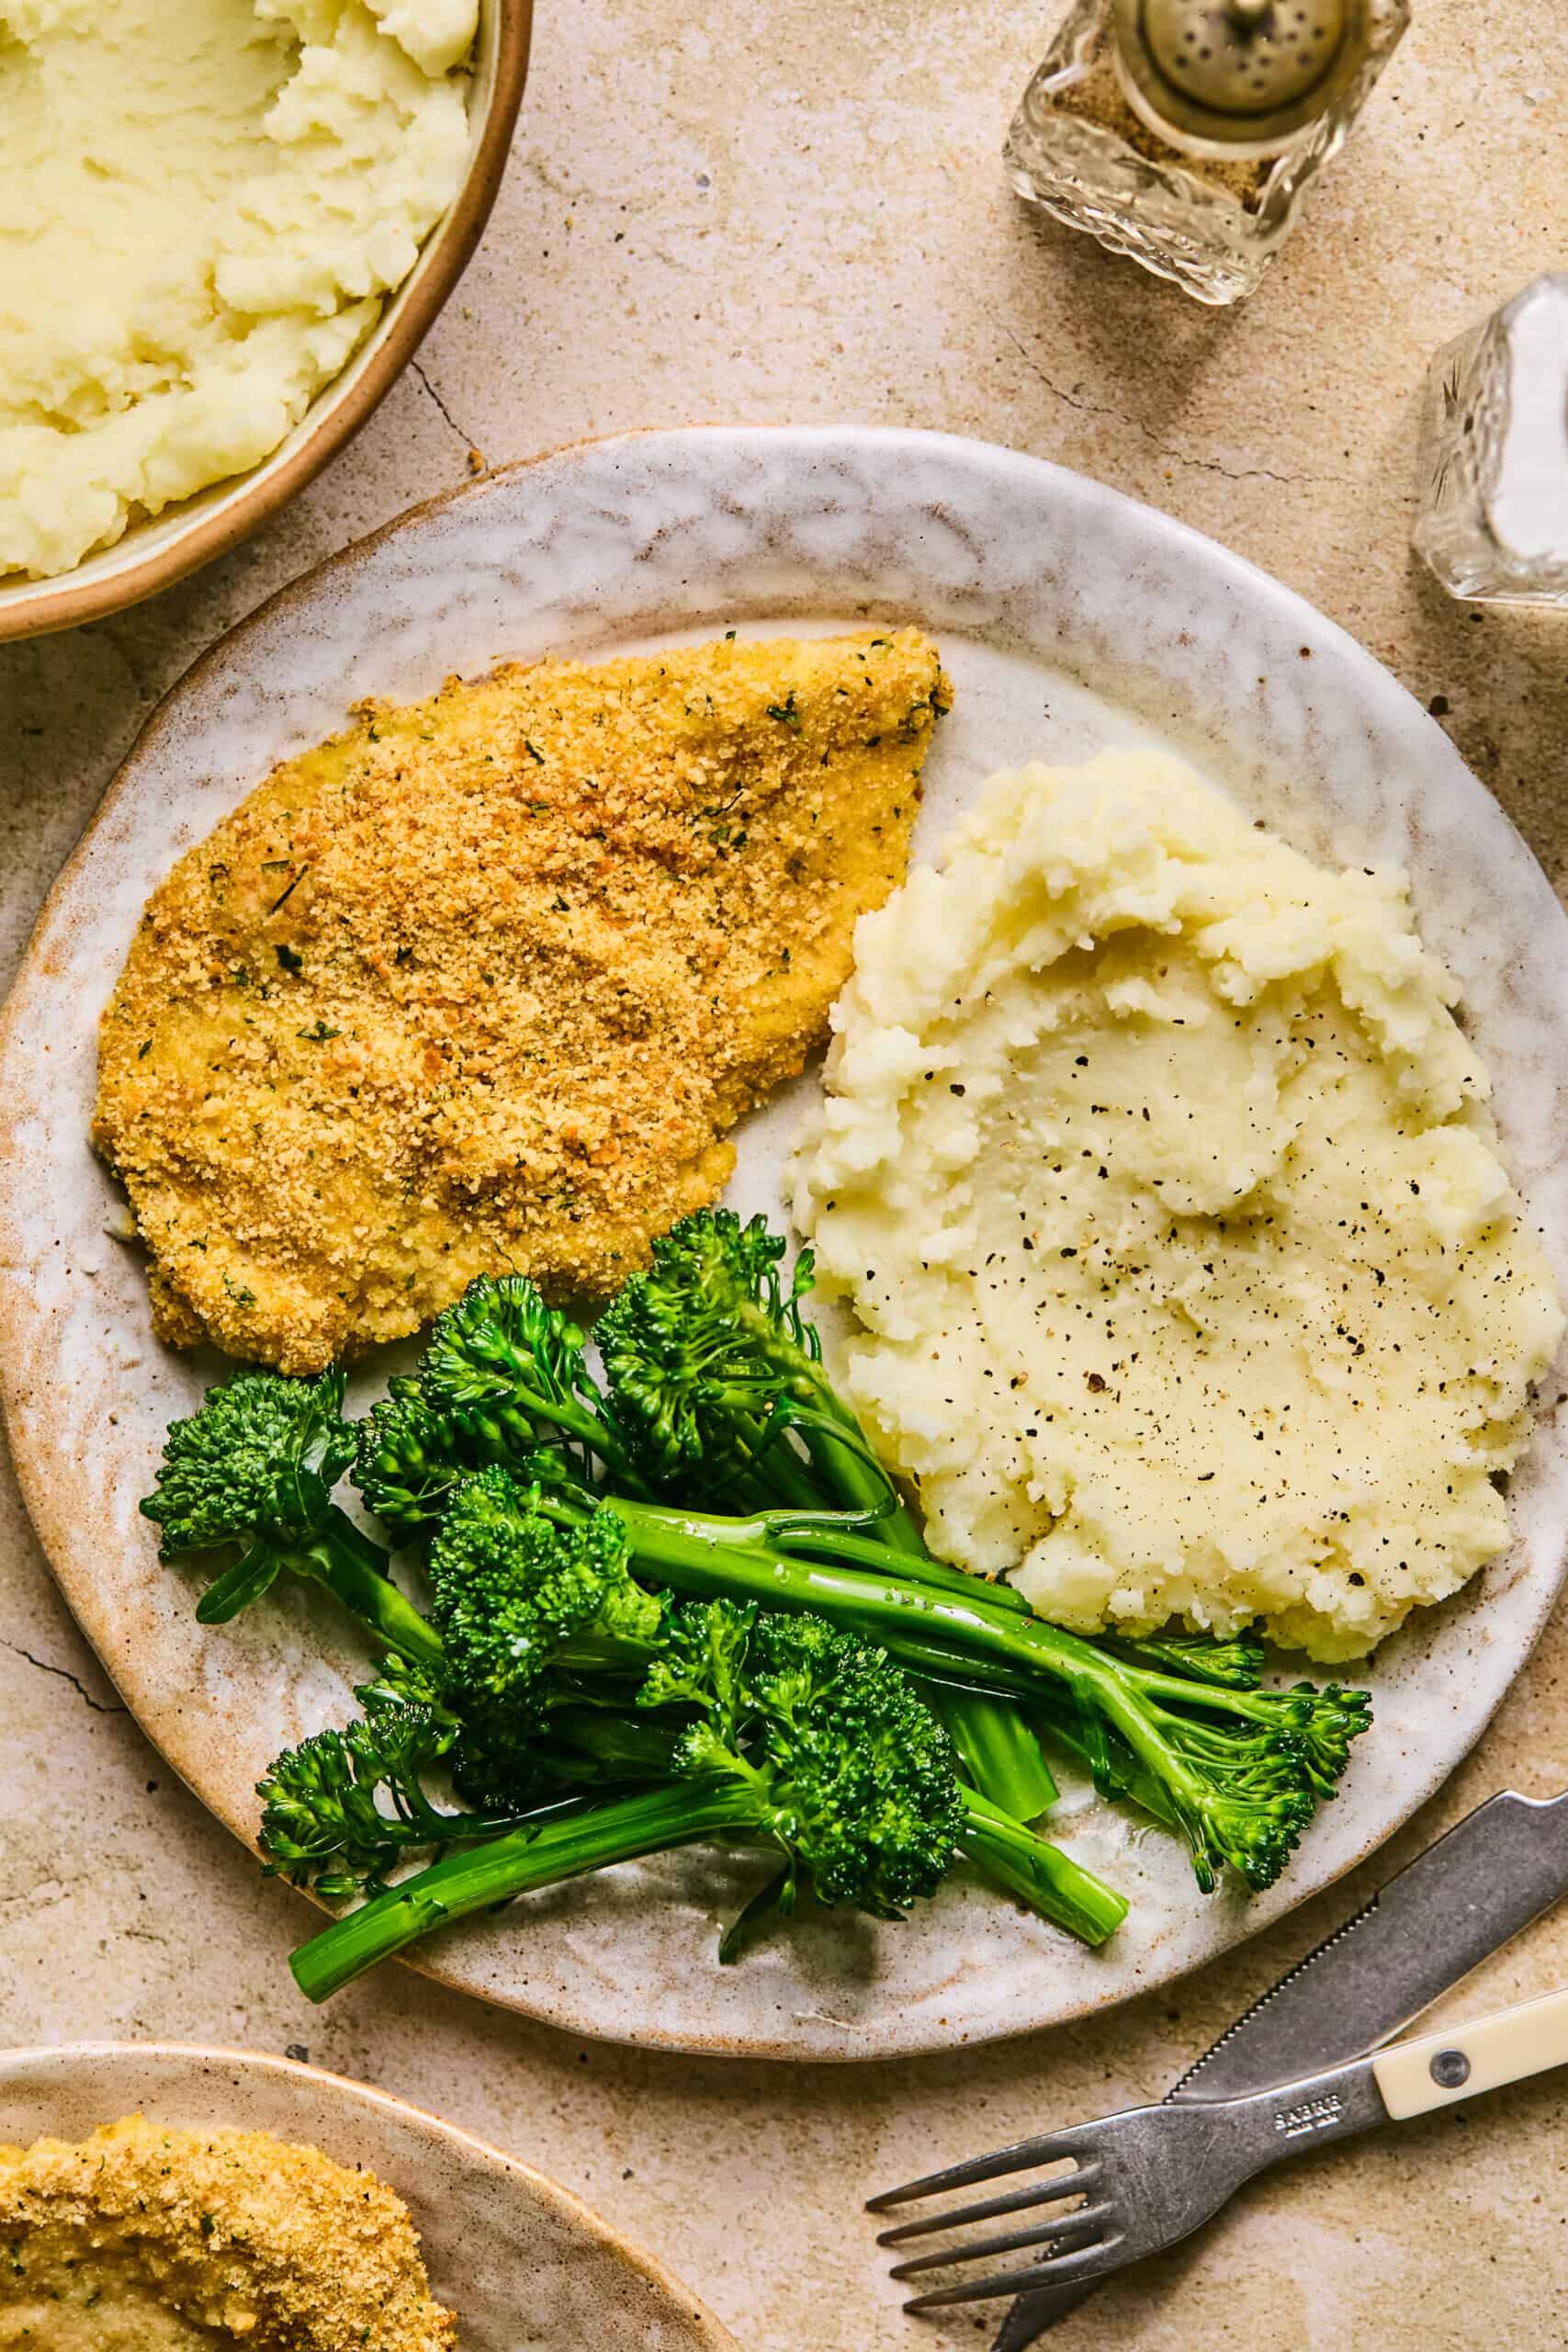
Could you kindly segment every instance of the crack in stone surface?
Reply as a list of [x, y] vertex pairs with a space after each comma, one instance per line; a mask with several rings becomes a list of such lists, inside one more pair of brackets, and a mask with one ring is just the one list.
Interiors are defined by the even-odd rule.
[[39, 1657], [19, 1645], [5, 1640], [0, 1645], [40, 1672], [65, 1680], [93, 1712], [105, 1715], [125, 1715], [130, 1712], [122, 1702], [106, 1703], [94, 1698], [78, 1677], [69, 1669]]
[[470, 457], [477, 454], [477, 446], [472, 437], [454, 416], [442, 395], [417, 358], [410, 361], [410, 368], [435, 406], [446, 424], [462, 440], [466, 451]]
[[1334, 484], [1339, 479], [1329, 475], [1282, 472], [1266, 466], [1230, 468], [1218, 459], [1192, 455], [1164, 440], [1156, 430], [1139, 418], [1100, 402], [1081, 399], [1056, 382], [1012, 328], [1001, 320], [992, 321], [1035, 378], [1054, 397], [1077, 413], [1103, 418], [1138, 435], [1146, 444], [1169, 461], [1186, 469], [1215, 473], [1224, 480], [1240, 481], [1265, 479], [1291, 488], [1307, 483]]

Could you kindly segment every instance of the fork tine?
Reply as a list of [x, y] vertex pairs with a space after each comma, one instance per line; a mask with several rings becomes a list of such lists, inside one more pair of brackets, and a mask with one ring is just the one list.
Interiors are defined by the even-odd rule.
[[1120, 2267], [1123, 2258], [1117, 2251], [1123, 2242], [1121, 2232], [1080, 2249], [1023, 2268], [987, 2276], [978, 2280], [929, 2291], [907, 2301], [902, 2308], [908, 2313], [919, 2314], [967, 2302], [1009, 2298], [1036, 2287], [1053, 2287], [1083, 2282]]
[[876, 2244], [888, 2247], [937, 2232], [966, 2226], [1074, 2194], [1086, 2193], [1100, 2176], [1102, 2168], [1099, 2160], [1090, 2160], [1036, 2185], [964, 2207], [943, 2210], [879, 2233]]
[[1109, 2200], [1064, 2216], [1056, 2216], [1030, 2229], [1005, 2233], [962, 2246], [926, 2254], [891, 2267], [891, 2277], [903, 2279], [931, 2269], [998, 2256], [1043, 2244], [1066, 2253], [1079, 2239], [1094, 2240], [1100, 2235], [1103, 2224], [1115, 2217], [1116, 2207]]
[[951, 2166], [868, 2199], [865, 2210], [877, 2212], [923, 2197], [972, 2185], [1037, 2165], [1043, 2165], [1074, 2154], [1083, 2143], [1088, 2126], [1074, 2126], [1056, 2133], [1021, 2142], [987, 2155]]

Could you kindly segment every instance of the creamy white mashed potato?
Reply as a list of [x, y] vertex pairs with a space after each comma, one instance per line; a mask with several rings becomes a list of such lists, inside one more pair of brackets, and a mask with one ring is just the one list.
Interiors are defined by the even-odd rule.
[[1258, 1619], [1280, 1641], [1326, 1661], [1359, 1655], [1419, 1605], [1450, 1595], [1508, 1540], [1506, 1503], [1494, 1482], [1526, 1442], [1533, 1382], [1546, 1371], [1564, 1326], [1551, 1274], [1498, 1158], [1483, 1069], [1451, 1014], [1453, 982], [1418, 940], [1400, 876], [1322, 869], [1249, 821], [1175, 761], [1121, 750], [1074, 771], [1035, 767], [994, 778], [944, 854], [857, 928], [855, 975], [836, 1009], [825, 1099], [794, 1165], [794, 1210], [829, 1288], [852, 1301], [862, 1329], [841, 1370], [845, 1389], [896, 1465], [918, 1484], [935, 1550], [976, 1571], [1008, 1571], [1044, 1615], [1077, 1630], [1148, 1630], [1174, 1617], [1224, 1631]]
[[476, 31], [471, 0], [0, 0], [0, 571], [53, 576], [120, 537], [127, 526], [268, 457], [364, 338], [460, 184], [468, 147], [467, 76], [457, 71]]

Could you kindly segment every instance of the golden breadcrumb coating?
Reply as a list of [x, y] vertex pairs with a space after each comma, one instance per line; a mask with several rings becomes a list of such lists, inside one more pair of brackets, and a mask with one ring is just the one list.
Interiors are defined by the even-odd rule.
[[152, 1262], [154, 1326], [175, 1345], [211, 1339], [232, 1354], [299, 1374], [417, 1329], [483, 1270], [531, 1272], [554, 1295], [605, 1296], [647, 1259], [649, 1238], [718, 1194], [734, 1163], [726, 1131], [813, 1050], [851, 966], [852, 924], [902, 878], [930, 730], [951, 697], [935, 647], [914, 629], [835, 639], [717, 641], [649, 659], [510, 667], [404, 709], [366, 704], [351, 730], [281, 767], [180, 862], [152, 899], [102, 1024], [95, 1141], [123, 1179]]
[[346, 2171], [314, 2150], [238, 2130], [199, 2133], [163, 2128], [136, 2116], [100, 2129], [80, 2146], [45, 2139], [28, 2150], [0, 2146], [0, 2345], [49, 2346], [51, 2352], [195, 2352], [195, 2346], [243, 2345], [249, 2352], [451, 2352], [457, 2341], [455, 2319], [434, 2301], [407, 2208], [369, 2173]]

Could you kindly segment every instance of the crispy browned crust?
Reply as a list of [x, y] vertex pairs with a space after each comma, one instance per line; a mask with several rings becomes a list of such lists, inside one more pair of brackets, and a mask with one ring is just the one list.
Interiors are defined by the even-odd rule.
[[311, 2148], [288, 2145], [264, 2134], [222, 2130], [202, 2134], [165, 2129], [133, 2116], [99, 2130], [80, 2146], [41, 2140], [29, 2150], [0, 2146], [0, 2242], [8, 2249], [10, 2293], [25, 2295], [29, 2249], [51, 2256], [74, 2250], [121, 2283], [132, 2278], [180, 2316], [254, 2352], [453, 2352], [457, 2323], [432, 2297], [412, 2224], [401, 2200], [367, 2172], [348, 2172]]
[[156, 1327], [176, 1345], [209, 1336], [231, 1353], [299, 1373], [418, 1328], [480, 1271], [525, 1270], [556, 1295], [607, 1295], [676, 1218], [717, 1196], [734, 1162], [727, 1130], [814, 1048], [850, 967], [852, 926], [901, 879], [931, 729], [950, 695], [934, 646], [908, 630], [827, 640], [719, 641], [654, 659], [509, 668], [405, 709], [367, 706], [357, 727], [282, 767], [178, 865], [152, 897], [103, 1023], [95, 1140], [124, 1180], [152, 1266]]

